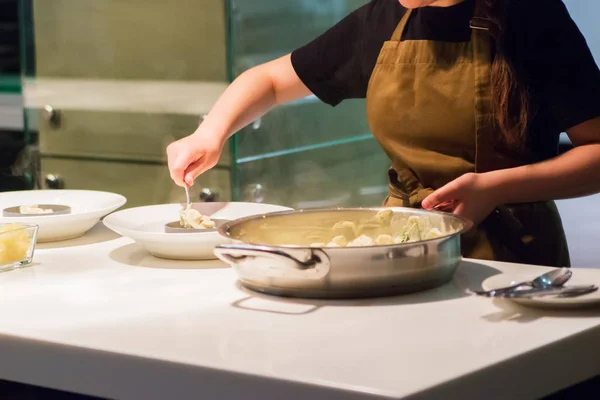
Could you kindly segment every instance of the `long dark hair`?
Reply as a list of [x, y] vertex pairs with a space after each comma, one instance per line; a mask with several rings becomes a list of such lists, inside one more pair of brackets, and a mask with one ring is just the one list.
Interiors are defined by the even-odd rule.
[[507, 38], [507, 24], [509, 23], [508, 6], [509, 0], [486, 0], [488, 3], [489, 17], [494, 26], [495, 52], [493, 62], [491, 67], [492, 107], [495, 120], [501, 134], [502, 143], [512, 148], [522, 149], [526, 143], [526, 136], [532, 111], [529, 90], [511, 57], [511, 47], [516, 45], [513, 38]]

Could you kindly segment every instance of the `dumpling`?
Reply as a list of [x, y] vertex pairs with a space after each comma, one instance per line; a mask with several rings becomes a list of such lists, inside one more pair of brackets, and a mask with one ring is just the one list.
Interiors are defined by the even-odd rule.
[[373, 218], [374, 222], [375, 222], [382, 226], [389, 226], [391, 222], [393, 215], [393, 214], [392, 210], [383, 210], [379, 212], [378, 212], [376, 216]]
[[328, 245], [328, 247], [345, 247], [348, 245], [348, 241], [345, 236], [335, 236]]
[[19, 207], [19, 213], [22, 214], [48, 214], [53, 212], [53, 210], [51, 209], [44, 209], [40, 207], [37, 206], [39, 205], [25, 205]]
[[390, 235], [382, 234], [383, 235], [379, 235], [375, 240], [375, 244], [378, 245], [388, 245], [395, 244], [394, 238]]
[[211, 229], [216, 226], [215, 222], [211, 220], [208, 216], [203, 215], [198, 211], [194, 209], [190, 208], [186, 208], [180, 211], [180, 222], [181, 226], [187, 229]]
[[419, 224], [421, 222], [421, 218], [418, 216], [413, 216], [415, 215], [408, 217], [408, 223], [411, 224]]
[[426, 239], [432, 239], [437, 238], [443, 236], [442, 232], [437, 228], [432, 228], [426, 233], [425, 238]]
[[362, 235], [352, 241], [348, 244], [348, 247], [354, 247], [373, 246], [374, 244], [374, 240], [366, 235]]
[[358, 228], [354, 222], [350, 221], [342, 221], [334, 224], [332, 229], [333, 233], [337, 235], [342, 235], [351, 238], [356, 236]]

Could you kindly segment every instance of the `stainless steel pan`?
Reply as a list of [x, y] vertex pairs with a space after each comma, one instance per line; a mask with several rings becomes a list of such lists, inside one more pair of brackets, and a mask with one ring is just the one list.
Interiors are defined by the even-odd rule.
[[331, 238], [333, 225], [340, 221], [351, 221], [358, 223], [370, 220], [383, 208], [339, 209], [282, 212], [250, 217], [225, 223], [219, 230], [221, 234], [233, 240], [235, 244], [221, 245], [215, 249], [216, 256], [234, 267], [242, 285], [252, 290], [273, 295], [310, 298], [361, 298], [394, 295], [420, 291], [440, 286], [450, 281], [461, 258], [460, 236], [472, 226], [470, 222], [451, 214], [404, 208], [393, 208], [393, 221], [401, 221], [411, 216], [426, 216], [433, 227], [450, 226], [456, 231], [444, 237], [410, 243], [378, 246], [333, 248], [327, 247], [314, 248], [310, 245], [315, 242], [327, 242]]

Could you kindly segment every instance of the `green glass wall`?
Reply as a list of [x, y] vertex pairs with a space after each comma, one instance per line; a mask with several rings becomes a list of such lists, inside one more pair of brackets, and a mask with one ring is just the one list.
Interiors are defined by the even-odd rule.
[[[365, 116], [365, 102], [361, 100], [348, 101], [334, 108], [323, 104], [313, 96], [297, 102], [278, 107], [235, 136], [233, 146], [234, 159], [233, 170], [234, 196], [241, 200], [277, 203], [299, 208], [379, 205], [387, 193], [386, 170], [389, 162], [372, 137]], [[232, 79], [249, 68], [285, 54], [317, 37], [359, 6], [365, 4], [366, 0], [294, 0], [283, 2], [264, 0], [231, 0], [229, 4], [230, 16], [230, 49], [229, 65]]]

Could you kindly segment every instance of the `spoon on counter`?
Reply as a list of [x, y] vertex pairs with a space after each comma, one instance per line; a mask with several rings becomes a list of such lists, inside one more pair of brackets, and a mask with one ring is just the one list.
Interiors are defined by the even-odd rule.
[[506, 292], [496, 297], [515, 298], [528, 298], [554, 296], [561, 298], [569, 298], [576, 297], [595, 292], [599, 289], [597, 285], [578, 285], [580, 286], [558, 287], [554, 287], [543, 289], [538, 289], [518, 290]]
[[482, 291], [470, 291], [478, 296], [495, 297], [503, 296], [507, 293], [523, 286], [528, 286], [534, 289], [548, 289], [561, 287], [572, 277], [572, 271], [567, 268], [562, 268], [558, 269], [555, 269], [537, 277], [530, 281], [519, 282], [513, 285], [492, 290]]

